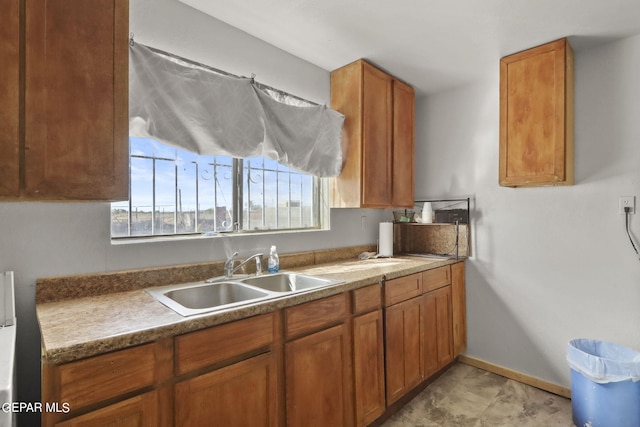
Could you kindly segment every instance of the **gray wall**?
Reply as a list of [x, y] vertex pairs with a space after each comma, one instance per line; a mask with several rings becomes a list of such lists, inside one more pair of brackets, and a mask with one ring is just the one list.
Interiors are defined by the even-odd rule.
[[[110, 205], [106, 203], [0, 203], [0, 271], [15, 270], [18, 319], [18, 397], [20, 401], [40, 402], [40, 337], [35, 314], [35, 283], [37, 278], [61, 275], [92, 273], [225, 259], [225, 251], [232, 247], [243, 256], [259, 251], [267, 252], [271, 244], [278, 245], [279, 252], [284, 253], [375, 243], [377, 239], [377, 223], [384, 219], [391, 220], [390, 214], [381, 211], [352, 209], [331, 210], [331, 231], [245, 236], [112, 245], [110, 241]], [[131, 0], [130, 22], [137, 41], [240, 75], [255, 73], [257, 80], [319, 103], [329, 103], [329, 72], [316, 67], [175, 1], [169, 0]], [[37, 417], [22, 414], [20, 421], [25, 425], [38, 425]], [[361, 226], [361, 216], [366, 216], [365, 227]]]
[[[416, 195], [471, 194], [475, 196], [474, 257], [467, 264], [468, 354], [570, 388], [569, 372], [565, 358], [567, 342], [572, 338], [585, 337], [615, 342], [640, 350], [640, 263], [624, 231], [624, 215], [618, 214], [618, 196], [640, 195], [640, 36], [575, 52], [575, 186], [513, 189], [498, 187], [499, 105], [499, 61], [492, 76], [481, 82], [420, 100], [417, 106], [417, 161]], [[640, 239], [640, 214], [632, 217], [632, 231]]]

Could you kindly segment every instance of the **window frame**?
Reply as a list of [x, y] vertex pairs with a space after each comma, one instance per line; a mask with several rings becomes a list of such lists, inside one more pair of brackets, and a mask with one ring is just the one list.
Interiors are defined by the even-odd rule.
[[[217, 207], [214, 201], [214, 231], [208, 231], [198, 230], [198, 216], [201, 209], [195, 208], [194, 213], [194, 219], [195, 223], [193, 232], [177, 232], [178, 222], [178, 162], [179, 152], [172, 158], [161, 155], [132, 154], [130, 146], [129, 161], [129, 172], [130, 178], [132, 173], [132, 158], [148, 159], [153, 162], [151, 195], [152, 203], [150, 208], [151, 222], [151, 234], [132, 234], [134, 207], [131, 195], [132, 179], [130, 179], [129, 197], [127, 201], [111, 203], [110, 212], [110, 236], [112, 242], [172, 239], [191, 239], [201, 237], [232, 235], [302, 232], [328, 230], [330, 226], [330, 214], [328, 201], [329, 187], [327, 178], [323, 178], [295, 171], [285, 166], [286, 170], [280, 171], [270, 170], [278, 174], [285, 173], [311, 177], [313, 190], [311, 210], [314, 221], [314, 225], [307, 227], [263, 228], [255, 229], [246, 229], [242, 226], [245, 212], [251, 208], [251, 203], [244, 189], [246, 183], [245, 162], [261, 157], [245, 159], [211, 155], [215, 162], [210, 164], [214, 169], [219, 166], [227, 166], [231, 168], [231, 206], [230, 227], [226, 229], [217, 229], [215, 214]], [[172, 162], [175, 172], [173, 176], [175, 193], [173, 210], [174, 226], [173, 233], [155, 233], [155, 226], [158, 209], [156, 202], [156, 161], [165, 161]], [[121, 203], [127, 203], [127, 235], [114, 235], [113, 231], [114, 211]], [[215, 157], [231, 158], [231, 166], [216, 162]], [[196, 201], [201, 197], [198, 192], [198, 185], [196, 182]], [[161, 143], [166, 147], [170, 147], [177, 150], [185, 150]], [[276, 219], [279, 215], [279, 209], [276, 204]], [[260, 209], [265, 210], [267, 206], [263, 203]], [[217, 196], [217, 189], [213, 192]], [[300, 202], [302, 210], [302, 196]], [[196, 162], [196, 175], [198, 170]], [[288, 206], [288, 211], [293, 207]], [[293, 201], [290, 197], [289, 202]]]

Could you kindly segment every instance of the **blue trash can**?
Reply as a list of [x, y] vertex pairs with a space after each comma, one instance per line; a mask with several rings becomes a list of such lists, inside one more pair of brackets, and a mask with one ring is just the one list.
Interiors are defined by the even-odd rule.
[[640, 353], [626, 347], [606, 342], [588, 339], [574, 339], [569, 342], [567, 349], [567, 360], [571, 369], [571, 384], [573, 419], [574, 424], [579, 427], [640, 427]]

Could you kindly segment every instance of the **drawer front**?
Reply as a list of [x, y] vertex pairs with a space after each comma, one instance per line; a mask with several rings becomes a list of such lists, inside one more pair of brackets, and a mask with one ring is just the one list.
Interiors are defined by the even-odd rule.
[[358, 289], [353, 291], [353, 313], [358, 314], [376, 310], [381, 308], [381, 286], [378, 284]]
[[424, 271], [423, 274], [424, 292], [428, 292], [451, 284], [451, 273], [450, 266], [446, 266]]
[[175, 372], [179, 375], [220, 362], [262, 348], [268, 348], [274, 341], [274, 325], [276, 312], [245, 319], [175, 337]]
[[409, 299], [421, 295], [423, 291], [422, 286], [423, 279], [422, 272], [386, 281], [384, 286], [385, 298], [385, 306], [389, 306]]
[[152, 391], [113, 404], [57, 424], [56, 422], [55, 427], [84, 427], [107, 426], [157, 426], [159, 417], [157, 391]]
[[287, 338], [302, 334], [338, 323], [343, 322], [347, 317], [349, 313], [348, 298], [347, 292], [341, 294], [314, 301], [285, 309], [285, 334]]
[[60, 387], [60, 401], [69, 403], [70, 408], [74, 409], [152, 385], [156, 379], [156, 344], [147, 344], [141, 346], [102, 355], [59, 366], [57, 370]]

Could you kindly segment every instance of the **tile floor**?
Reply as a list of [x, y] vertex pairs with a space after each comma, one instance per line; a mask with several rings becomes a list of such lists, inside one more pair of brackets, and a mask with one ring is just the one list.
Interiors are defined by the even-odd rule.
[[468, 365], [458, 363], [452, 367], [397, 413], [383, 424], [383, 427], [545, 427], [555, 426], [568, 427], [573, 426], [570, 400]]

